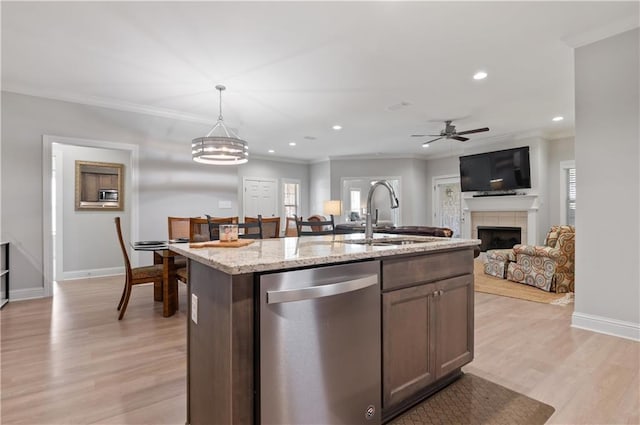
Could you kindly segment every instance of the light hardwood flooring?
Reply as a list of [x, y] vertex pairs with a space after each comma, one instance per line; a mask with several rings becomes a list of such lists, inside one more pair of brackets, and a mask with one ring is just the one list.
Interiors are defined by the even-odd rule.
[[[65, 282], [55, 285], [54, 299], [12, 302], [0, 311], [1, 331], [1, 374], [0, 423], [5, 424], [184, 424], [186, 405], [186, 287], [180, 284], [180, 311], [170, 318], [162, 318], [161, 303], [154, 303], [152, 286], [135, 286], [125, 319], [118, 322], [116, 308], [122, 288], [120, 278], [96, 278]], [[551, 405], [556, 409], [548, 424], [640, 424], [640, 343], [568, 327], [573, 306], [555, 306], [476, 292], [475, 360], [463, 369]]]

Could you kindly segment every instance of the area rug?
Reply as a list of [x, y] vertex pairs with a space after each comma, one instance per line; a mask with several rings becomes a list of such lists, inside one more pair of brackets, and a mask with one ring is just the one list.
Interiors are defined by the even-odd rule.
[[484, 273], [484, 266], [481, 260], [474, 260], [474, 281], [475, 291], [485, 293], [515, 298], [547, 304], [561, 305], [565, 306], [573, 303], [573, 294], [559, 294], [551, 292], [547, 292], [531, 286], [502, 279], [491, 276]]
[[433, 395], [410, 410], [389, 423], [391, 425], [449, 425], [458, 424], [481, 425], [543, 425], [556, 410], [551, 406], [540, 402], [504, 387], [471, 374], [467, 373], [459, 379]]

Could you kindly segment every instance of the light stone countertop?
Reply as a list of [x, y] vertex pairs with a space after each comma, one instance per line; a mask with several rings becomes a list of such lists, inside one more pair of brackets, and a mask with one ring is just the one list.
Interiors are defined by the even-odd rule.
[[374, 240], [399, 239], [417, 241], [411, 244], [378, 246], [347, 243], [343, 241], [353, 239], [363, 239], [363, 234], [344, 234], [346, 235], [292, 237], [256, 240], [246, 247], [234, 248], [190, 248], [187, 243], [169, 245], [170, 250], [230, 275], [286, 269], [317, 265], [325, 265], [364, 259], [369, 259], [414, 253], [434, 251], [465, 247], [473, 247], [480, 244], [480, 239], [464, 239], [385, 234], [374, 234]]

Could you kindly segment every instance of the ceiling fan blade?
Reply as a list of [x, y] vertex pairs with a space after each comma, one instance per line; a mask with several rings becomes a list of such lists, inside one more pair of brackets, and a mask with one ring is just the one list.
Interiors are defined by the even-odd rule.
[[463, 141], [463, 142], [469, 140], [469, 138], [457, 136], [452, 136], [451, 138], [456, 140]]
[[440, 137], [424, 142], [422, 146], [424, 147], [424, 146], [429, 144], [435, 141], [442, 139], [442, 137]]
[[470, 130], [458, 132], [455, 134], [460, 135], [469, 134], [482, 132], [489, 131], [489, 128], [487, 127], [483, 127], [485, 128], [481, 128]]
[[424, 134], [413, 134], [409, 137], [425, 137], [428, 135]]

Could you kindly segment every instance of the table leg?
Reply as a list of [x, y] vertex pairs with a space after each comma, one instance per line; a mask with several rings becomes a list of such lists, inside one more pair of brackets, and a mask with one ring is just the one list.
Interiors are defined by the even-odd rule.
[[[163, 301], [163, 288], [164, 284], [154, 284], [154, 300], [158, 302]], [[154, 264], [163, 264], [163, 268], [164, 266], [163, 256], [158, 252], [154, 250], [153, 256]], [[163, 279], [164, 281], [164, 277], [163, 275]]]
[[175, 272], [174, 256], [163, 256], [163, 316], [166, 317], [172, 316], [177, 310], [177, 299], [178, 283]]

